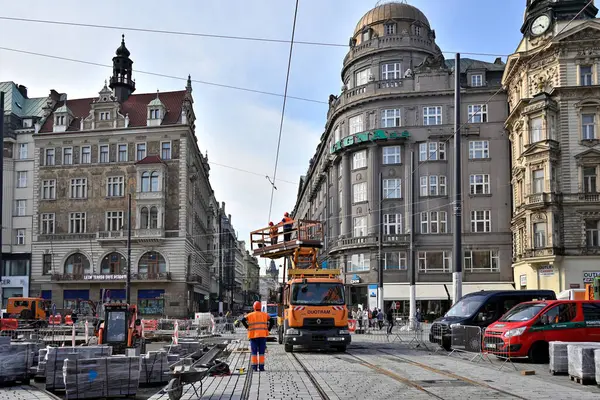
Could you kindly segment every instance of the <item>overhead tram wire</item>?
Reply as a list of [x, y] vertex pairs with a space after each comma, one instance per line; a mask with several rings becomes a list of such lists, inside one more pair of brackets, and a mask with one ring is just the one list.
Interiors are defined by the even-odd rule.
[[277, 146], [273, 176], [269, 209], [268, 221], [271, 219], [272, 208], [274, 196], [276, 179], [282, 134], [287, 100], [287, 94], [292, 60], [294, 41], [298, 10], [299, 0], [295, 0], [295, 6], [289, 52], [288, 61], [285, 84], [282, 107]]
[[[48, 20], [28, 18], [4, 16], [0, 15], [0, 20], [46, 24], [79, 27], [115, 30], [150, 33], [196, 37], [231, 40], [249, 41], [284, 44], [290, 44], [291, 40], [243, 36], [212, 34], [197, 32], [190, 32], [133, 27], [128, 27], [109, 25], [85, 23], [79, 23], [67, 21]], [[299, 45], [303, 45], [327, 47], [334, 47], [347, 48], [348, 44], [333, 43], [329, 42], [301, 41], [294, 40], [294, 44]], [[462, 54], [469, 55], [496, 57], [507, 57], [507, 54], [478, 53], [476, 52], [458, 52]], [[442, 51], [442, 53], [452, 54], [457, 53], [454, 51]]]
[[[53, 55], [5, 47], [0, 47], [1, 50], [25, 54], [71, 62], [113, 69], [113, 66], [105, 64], [89, 61]], [[191, 79], [191, 82], [206, 85], [230, 89], [278, 97], [284, 97], [284, 95], [277, 93], [247, 88], [231, 85], [222, 84], [206, 81]], [[180, 77], [172, 75], [140, 70], [135, 70], [135, 73], [148, 75], [178, 80], [187, 81], [188, 79], [184, 77]], [[321, 104], [328, 104], [328, 102], [300, 97], [290, 96], [288, 94], [287, 98], [302, 101]]]
[[[570, 24], [578, 18], [585, 10], [588, 7], [594, 3], [594, 0], [590, 0], [589, 2], [585, 4], [579, 12], [554, 36], [557, 36], [564, 32], [568, 28]], [[476, 114], [474, 112], [468, 119], [465, 123], [461, 124], [457, 130], [453, 132], [448, 139], [442, 143], [448, 144], [450, 140], [466, 126], [466, 124], [470, 123], [472, 119]], [[410, 177], [414, 176], [414, 173], [419, 171], [420, 166], [426, 162], [430, 161], [430, 153], [428, 149], [426, 159], [422, 161], [419, 161], [415, 169], [411, 172]], [[498, 90], [489, 97], [488, 100], [482, 104], [486, 106], [492, 101], [494, 97], [498, 95], [504, 88], [501, 86]], [[543, 52], [539, 50], [539, 52], [535, 54], [529, 62], [531, 63]], [[509, 71], [507, 75], [511, 74], [518, 64], [517, 61]], [[460, 65], [458, 66], [454, 65], [455, 73], [460, 73]]]

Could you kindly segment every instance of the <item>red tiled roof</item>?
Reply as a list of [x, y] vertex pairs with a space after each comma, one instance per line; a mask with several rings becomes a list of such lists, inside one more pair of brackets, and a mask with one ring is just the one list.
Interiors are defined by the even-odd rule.
[[[156, 93], [146, 93], [142, 94], [133, 94], [123, 103], [121, 103], [119, 112], [123, 115], [129, 114], [129, 127], [138, 127], [147, 125], [147, 106], [152, 100], [156, 98]], [[183, 90], [181, 91], [165, 92], [159, 93], [159, 98], [166, 107], [166, 114], [161, 125], [173, 125], [178, 123], [180, 119], [184, 97], [187, 91]], [[66, 132], [80, 131], [80, 119], [88, 117], [92, 104], [98, 97], [93, 98], [73, 99], [67, 99], [67, 106], [73, 114], [74, 118]], [[53, 128], [54, 118], [48, 117], [40, 130], [40, 133], [52, 132]], [[64, 101], [59, 101], [56, 105], [54, 111], [63, 105]]]
[[138, 161], [134, 164], [164, 164], [164, 161], [157, 155], [151, 155], [147, 156], [141, 160]]

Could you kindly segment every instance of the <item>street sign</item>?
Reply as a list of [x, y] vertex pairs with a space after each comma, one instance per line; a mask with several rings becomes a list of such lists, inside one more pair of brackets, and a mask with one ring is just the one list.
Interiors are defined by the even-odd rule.
[[54, 302], [51, 307], [51, 311], [53, 316], [57, 315], [56, 314], [56, 305]]

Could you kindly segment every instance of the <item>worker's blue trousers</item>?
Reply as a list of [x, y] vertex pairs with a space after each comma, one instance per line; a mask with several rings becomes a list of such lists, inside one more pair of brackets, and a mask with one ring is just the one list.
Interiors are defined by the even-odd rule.
[[264, 367], [266, 346], [266, 338], [256, 338], [250, 339], [251, 355], [251, 361], [252, 369], [256, 371], [257, 369], [257, 364], [260, 371], [264, 371]]

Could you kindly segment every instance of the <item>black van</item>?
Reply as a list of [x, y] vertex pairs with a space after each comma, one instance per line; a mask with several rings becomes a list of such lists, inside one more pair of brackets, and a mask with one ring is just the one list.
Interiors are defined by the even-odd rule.
[[[450, 350], [452, 346], [452, 339], [451, 330], [454, 325], [475, 326], [483, 329], [499, 319], [506, 312], [519, 303], [536, 300], [556, 300], [556, 293], [551, 290], [525, 290], [503, 291], [482, 291], [465, 294], [444, 316], [437, 319], [433, 322], [429, 336], [429, 341], [442, 346], [445, 350]], [[470, 343], [466, 341], [467, 350], [478, 351], [481, 345], [480, 340]]]

